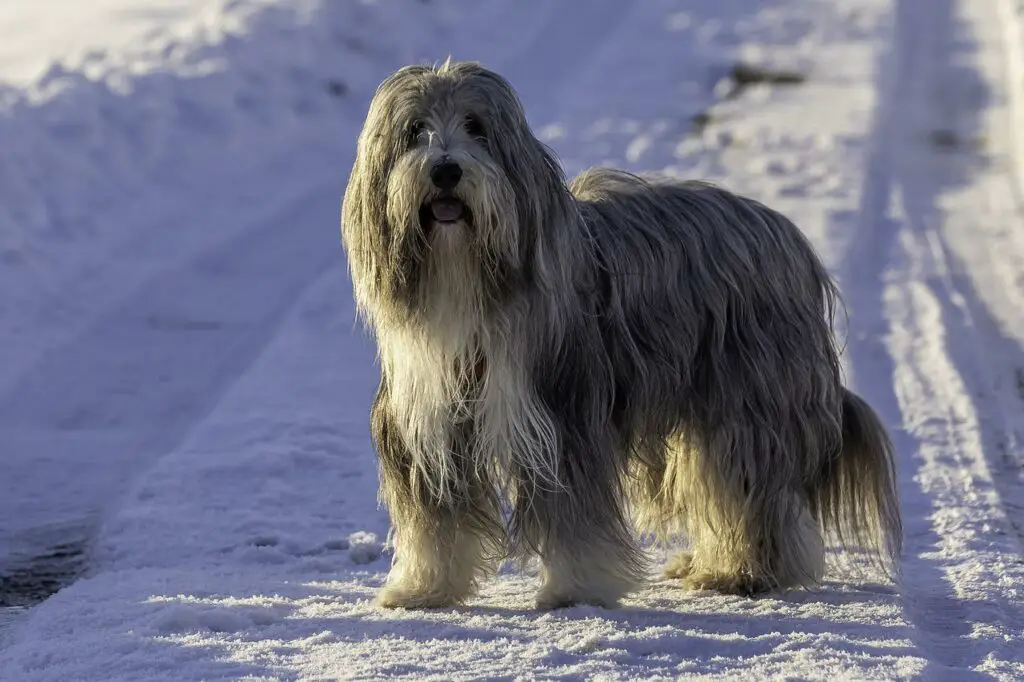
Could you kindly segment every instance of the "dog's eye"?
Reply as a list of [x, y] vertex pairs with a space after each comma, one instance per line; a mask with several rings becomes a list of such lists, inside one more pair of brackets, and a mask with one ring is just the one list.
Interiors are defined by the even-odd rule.
[[486, 132], [480, 119], [472, 115], [470, 115], [465, 118], [464, 125], [467, 134], [474, 138], [486, 138]]
[[416, 120], [409, 125], [408, 132], [408, 141], [409, 145], [415, 144], [425, 128], [425, 124], [422, 121]]

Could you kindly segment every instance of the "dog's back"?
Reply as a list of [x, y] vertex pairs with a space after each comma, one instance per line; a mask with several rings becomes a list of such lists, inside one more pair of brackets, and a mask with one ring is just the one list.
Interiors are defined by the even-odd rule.
[[676, 391], [681, 379], [691, 389], [704, 390], [702, 384], [720, 384], [724, 377], [744, 367], [743, 381], [756, 383], [757, 392], [775, 392], [776, 372], [785, 372], [789, 381], [801, 374], [800, 388], [830, 399], [837, 414], [839, 409], [839, 361], [832, 334], [832, 314], [838, 298], [836, 287], [803, 233], [786, 217], [757, 202], [704, 182], [643, 177], [608, 169], [594, 169], [577, 176], [569, 186], [590, 233], [597, 292], [586, 292], [601, 311], [608, 343], [618, 366], [644, 374], [653, 361], [663, 368]]
[[[691, 281], [704, 275], [722, 277], [721, 283], [736, 292], [756, 283], [757, 291], [768, 285], [778, 292], [809, 289], [822, 304], [821, 315], [829, 314], [837, 298], [835, 286], [804, 234], [788, 218], [754, 200], [702, 181], [636, 175], [612, 169], [600, 168], [584, 171], [569, 186], [601, 250], [616, 253], [606, 261], [611, 274], [651, 276], [664, 268], [664, 276], [689, 276]], [[626, 263], [648, 266], [645, 271], [619, 272]]]

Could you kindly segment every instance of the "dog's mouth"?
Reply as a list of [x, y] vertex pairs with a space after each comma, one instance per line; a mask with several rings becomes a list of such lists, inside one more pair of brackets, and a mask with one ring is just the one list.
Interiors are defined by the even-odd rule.
[[434, 220], [441, 223], [454, 222], [459, 220], [463, 217], [465, 210], [465, 205], [459, 199], [453, 198], [439, 198], [429, 202], [429, 208]]
[[436, 225], [448, 225], [463, 222], [467, 224], [471, 224], [471, 214], [467, 205], [458, 198], [451, 196], [441, 196], [425, 202], [420, 210], [420, 216], [421, 224], [426, 228]]

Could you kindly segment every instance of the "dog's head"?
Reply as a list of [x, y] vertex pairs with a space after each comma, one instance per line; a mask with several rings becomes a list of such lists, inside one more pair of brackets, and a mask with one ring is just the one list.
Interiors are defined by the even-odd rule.
[[[548, 212], [566, 196], [563, 173], [550, 152], [533, 136], [516, 93], [505, 79], [475, 63], [448, 61], [438, 67], [408, 66], [389, 76], [377, 89], [358, 142], [357, 155], [343, 202], [343, 234], [360, 308], [372, 315], [378, 307], [415, 314], [433, 284], [435, 295], [456, 296], [462, 293], [509, 286], [509, 278], [522, 276], [535, 249], [539, 230]], [[437, 291], [437, 282], [448, 281], [448, 292]]]

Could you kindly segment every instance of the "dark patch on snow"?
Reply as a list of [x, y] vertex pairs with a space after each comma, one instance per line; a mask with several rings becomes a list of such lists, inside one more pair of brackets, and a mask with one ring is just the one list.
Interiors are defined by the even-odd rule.
[[28, 607], [43, 601], [61, 589], [75, 581], [84, 571], [86, 564], [86, 542], [82, 540], [73, 540], [51, 546], [37, 555], [15, 560], [11, 564], [0, 569], [0, 607]]
[[959, 150], [974, 151], [979, 151], [983, 150], [986, 144], [986, 139], [984, 135], [972, 135], [964, 136], [954, 130], [946, 129], [936, 129], [931, 131], [927, 135], [927, 139], [931, 146], [942, 151], [955, 151]]
[[737, 62], [732, 68], [728, 77], [740, 88], [758, 84], [781, 85], [795, 85], [804, 83], [806, 79], [805, 75], [795, 71], [780, 69], [775, 69]]
[[691, 117], [691, 123], [695, 132], [702, 132], [709, 124], [715, 120], [710, 111], [710, 109], [708, 109], [698, 113]]
[[348, 93], [349, 88], [345, 83], [339, 80], [329, 80], [326, 86], [328, 94], [335, 97], [342, 97]]
[[699, 112], [691, 117], [692, 132], [698, 134], [702, 132], [719, 118], [713, 111], [719, 103], [737, 98], [748, 88], [755, 85], [778, 86], [789, 86], [803, 84], [807, 79], [806, 75], [796, 71], [759, 66], [741, 62], [737, 62], [731, 66], [726, 73], [714, 86], [715, 101]]

